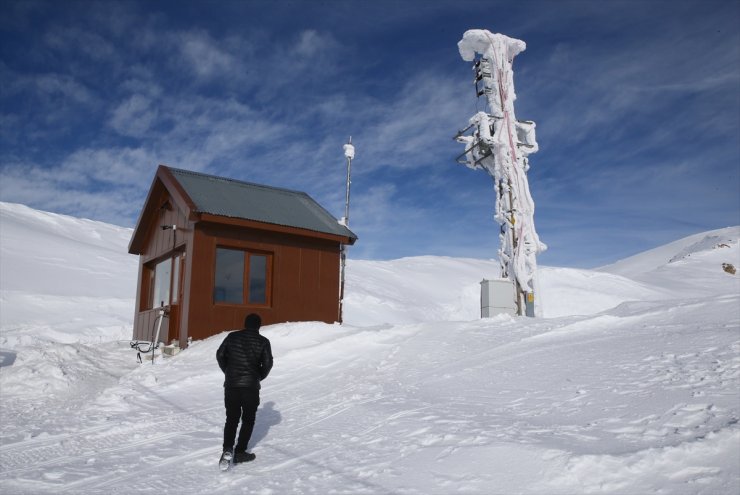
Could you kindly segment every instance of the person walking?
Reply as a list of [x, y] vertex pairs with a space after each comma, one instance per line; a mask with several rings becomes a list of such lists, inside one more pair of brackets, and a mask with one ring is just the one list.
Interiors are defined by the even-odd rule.
[[[248, 443], [253, 430], [257, 408], [260, 402], [260, 382], [267, 377], [273, 367], [273, 358], [269, 339], [260, 334], [261, 320], [259, 315], [252, 313], [245, 318], [244, 329], [228, 333], [217, 351], [217, 361], [225, 376], [224, 389], [224, 398], [226, 413], [226, 420], [224, 428], [223, 451], [220, 461], [221, 469], [227, 469], [233, 459], [233, 463], [249, 462], [256, 458], [255, 454], [247, 452]], [[241, 426], [236, 446], [234, 442], [240, 418]]]

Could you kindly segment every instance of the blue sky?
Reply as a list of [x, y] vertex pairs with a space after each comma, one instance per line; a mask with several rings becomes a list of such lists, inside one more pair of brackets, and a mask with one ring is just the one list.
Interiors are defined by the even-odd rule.
[[462, 147], [451, 138], [484, 103], [475, 101], [470, 64], [459, 58], [457, 43], [467, 29], [482, 28], [524, 40], [528, 48], [514, 60], [517, 118], [536, 121], [540, 151], [530, 157], [529, 181], [536, 206], [535, 222], [541, 239], [550, 246], [538, 262], [553, 266], [596, 267], [699, 231], [740, 224], [740, 2], [735, 0], [557, 1], [387, 1], [57, 2], [5, 0], [0, 6], [0, 199], [41, 209], [133, 227], [158, 163], [307, 192], [338, 217], [343, 215], [345, 167], [342, 145], [351, 134], [355, 146], [350, 227], [361, 237], [349, 256], [364, 259], [388, 259], [425, 254], [483, 258], [494, 257], [498, 248], [491, 178], [454, 162]]

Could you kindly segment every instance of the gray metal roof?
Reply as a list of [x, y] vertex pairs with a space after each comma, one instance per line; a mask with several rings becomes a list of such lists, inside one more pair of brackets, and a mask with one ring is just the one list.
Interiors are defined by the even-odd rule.
[[346, 227], [340, 224], [333, 216], [306, 193], [256, 184], [168, 167], [168, 169], [178, 181], [195, 204], [197, 212], [257, 221], [277, 225], [300, 228], [318, 232], [347, 237], [356, 240], [357, 236]]

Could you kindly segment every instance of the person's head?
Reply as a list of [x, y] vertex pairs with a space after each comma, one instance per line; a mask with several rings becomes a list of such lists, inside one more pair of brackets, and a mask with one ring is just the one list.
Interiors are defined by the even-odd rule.
[[245, 317], [244, 328], [248, 330], [259, 330], [261, 326], [261, 318], [258, 314], [252, 313]]

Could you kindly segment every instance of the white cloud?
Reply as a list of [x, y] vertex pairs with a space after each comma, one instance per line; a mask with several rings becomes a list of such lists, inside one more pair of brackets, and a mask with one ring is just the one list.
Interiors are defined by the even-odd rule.
[[51, 30], [45, 34], [44, 41], [47, 46], [55, 50], [60, 51], [68, 55], [76, 56], [83, 54], [97, 61], [103, 61], [114, 56], [116, 51], [112, 43], [97, 33], [75, 26], [73, 27], [58, 27]]
[[300, 57], [311, 57], [322, 53], [328, 50], [335, 48], [337, 44], [333, 37], [326, 33], [320, 33], [315, 30], [306, 30], [300, 33], [298, 40], [294, 48], [294, 53]]
[[[33, 163], [17, 162], [3, 167], [0, 183], [0, 197], [3, 201], [20, 203], [39, 209], [63, 213], [83, 218], [88, 218], [125, 226], [127, 218], [133, 223], [144, 200], [148, 187], [148, 181], [144, 188], [138, 181], [134, 184], [126, 183], [114, 183], [115, 176], [120, 176], [120, 165], [111, 170], [115, 175], [110, 176], [108, 181], [91, 188], [91, 182], [96, 178], [89, 175], [92, 171], [99, 177], [105, 177], [109, 162], [96, 160], [107, 160], [104, 154], [90, 153], [87, 158], [93, 161], [94, 168], [82, 166], [77, 159], [71, 159], [69, 163], [53, 171]], [[156, 166], [146, 175], [152, 177]], [[85, 153], [81, 152], [77, 158], [82, 159]]]
[[117, 106], [113, 111], [108, 124], [121, 135], [135, 137], [144, 137], [155, 122], [158, 116], [158, 111], [155, 102], [149, 98], [137, 94], [130, 97]]
[[80, 103], [87, 104], [93, 102], [95, 98], [89, 89], [71, 76], [64, 74], [49, 73], [36, 76], [29, 76], [21, 78], [19, 82], [34, 85], [37, 91], [48, 98], [56, 98], [61, 97], [65, 103]]
[[357, 120], [361, 131], [358, 135], [358, 143], [367, 155], [367, 165], [369, 170], [385, 167], [405, 169], [426, 167], [431, 163], [448, 160], [452, 163], [458, 146], [452, 141], [456, 130], [463, 127], [474, 111], [474, 103], [461, 91], [461, 87], [448, 77], [430, 73], [418, 73], [405, 81], [396, 98], [381, 102], [369, 102], [367, 106], [359, 103]]
[[116, 147], [112, 148], [83, 148], [75, 151], [63, 160], [59, 168], [55, 170], [54, 177], [61, 183], [75, 186], [88, 185], [93, 188], [99, 187], [134, 186], [149, 182], [159, 161], [157, 155], [151, 150], [140, 147]]
[[183, 59], [193, 72], [198, 76], [204, 78], [209, 78], [225, 74], [233, 70], [237, 64], [236, 61], [232, 55], [220, 49], [217, 42], [210, 37], [207, 33], [200, 31], [192, 31], [181, 33], [177, 38]]

